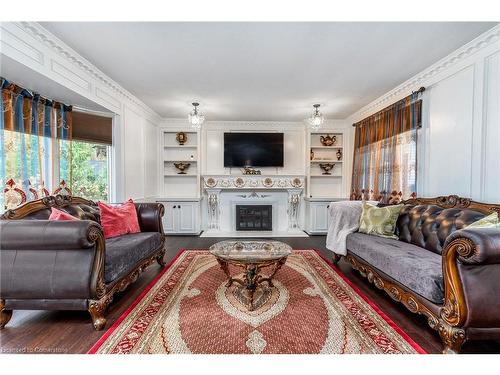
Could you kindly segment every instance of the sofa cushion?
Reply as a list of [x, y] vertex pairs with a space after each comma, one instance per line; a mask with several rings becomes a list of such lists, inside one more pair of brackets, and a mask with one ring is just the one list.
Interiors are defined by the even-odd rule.
[[143, 232], [141, 233], [128, 234], [112, 238], [106, 239], [105, 274], [105, 282], [108, 284], [121, 277], [126, 275], [141, 260], [147, 257], [160, 247], [162, 238], [161, 234], [157, 232]]
[[395, 230], [396, 222], [398, 218], [400, 210], [404, 205], [391, 205], [383, 207], [378, 207], [365, 202], [364, 203], [359, 225], [359, 232], [387, 238], [398, 239], [398, 238], [395, 234]]
[[442, 304], [444, 299], [444, 291], [442, 269], [442, 256], [414, 245], [401, 241], [364, 234], [358, 232], [348, 235], [347, 240], [347, 250], [364, 260], [371, 265], [423, 297], [437, 304]]

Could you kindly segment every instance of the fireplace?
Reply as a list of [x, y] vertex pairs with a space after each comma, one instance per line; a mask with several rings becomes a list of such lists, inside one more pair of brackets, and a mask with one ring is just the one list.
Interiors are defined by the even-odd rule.
[[272, 205], [236, 205], [236, 231], [272, 231]]

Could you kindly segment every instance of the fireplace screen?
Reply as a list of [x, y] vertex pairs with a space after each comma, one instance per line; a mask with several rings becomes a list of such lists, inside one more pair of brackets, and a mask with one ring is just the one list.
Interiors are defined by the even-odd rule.
[[272, 231], [272, 205], [236, 205], [236, 231]]

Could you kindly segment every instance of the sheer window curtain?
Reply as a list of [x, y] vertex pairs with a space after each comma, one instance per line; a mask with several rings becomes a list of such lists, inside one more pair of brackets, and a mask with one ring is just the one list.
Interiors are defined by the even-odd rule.
[[416, 196], [417, 150], [417, 130], [421, 125], [421, 111], [422, 101], [418, 98], [420, 91], [399, 101], [379, 112], [355, 124], [355, 144], [353, 168], [351, 200], [375, 200], [384, 203], [396, 203]]
[[[0, 196], [0, 207], [6, 209], [14, 208], [27, 201], [50, 195], [49, 192], [58, 193], [70, 193], [71, 177], [71, 144], [72, 122], [72, 107], [50, 100], [1, 78], [0, 125], [0, 182], [4, 192]], [[65, 158], [54, 157], [59, 152], [63, 154]], [[63, 139], [67, 142], [58, 142]]]

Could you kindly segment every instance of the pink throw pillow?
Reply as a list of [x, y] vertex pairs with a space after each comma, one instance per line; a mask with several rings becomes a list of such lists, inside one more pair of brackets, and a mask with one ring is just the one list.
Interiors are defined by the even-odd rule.
[[136, 209], [132, 199], [130, 199], [126, 202], [117, 206], [111, 206], [101, 202], [98, 203], [101, 219], [101, 225], [103, 228], [105, 238], [109, 238], [131, 233], [139, 233], [140, 231]]
[[59, 221], [79, 220], [79, 219], [61, 210], [55, 208], [51, 208], [51, 213], [48, 219], [48, 220], [57, 221]]

